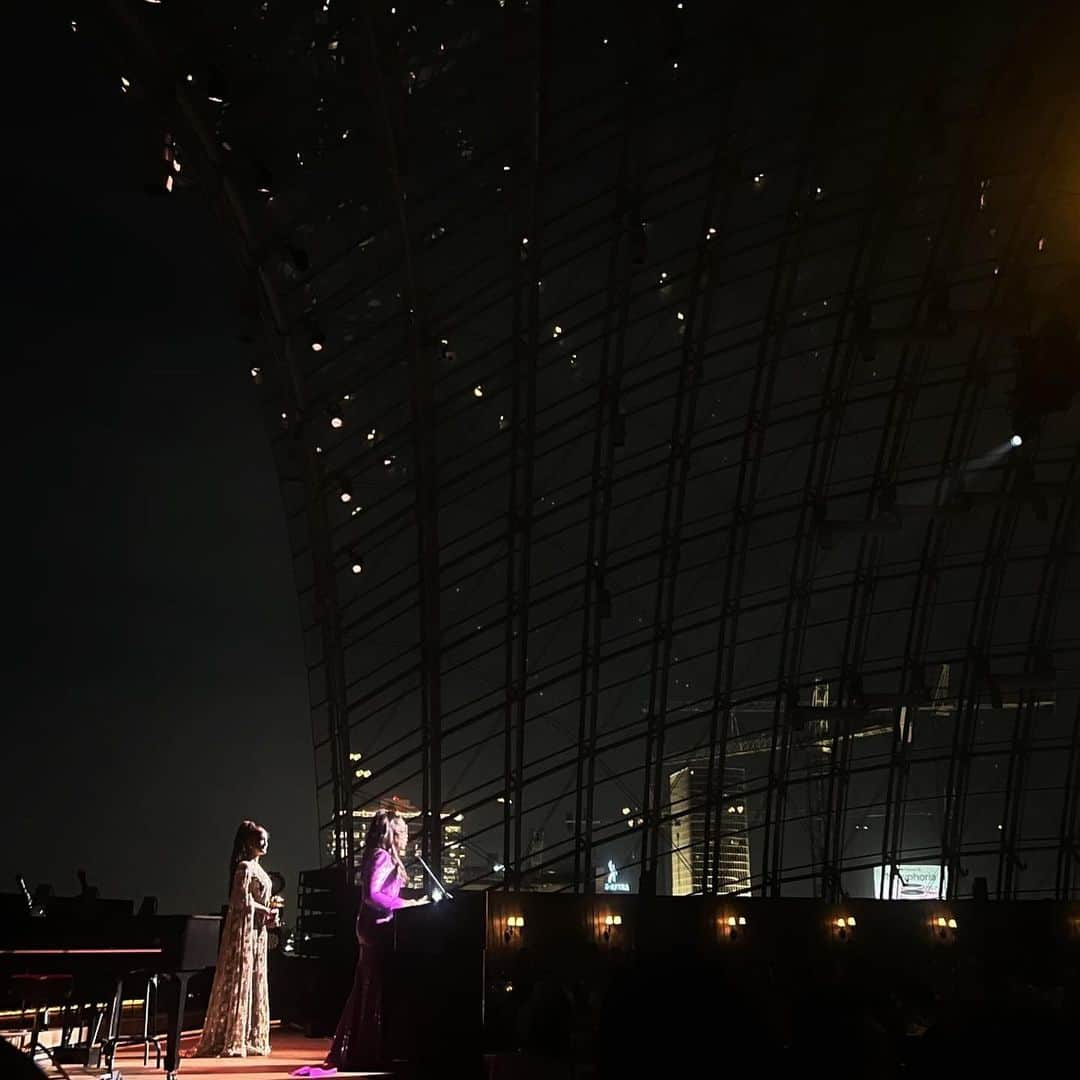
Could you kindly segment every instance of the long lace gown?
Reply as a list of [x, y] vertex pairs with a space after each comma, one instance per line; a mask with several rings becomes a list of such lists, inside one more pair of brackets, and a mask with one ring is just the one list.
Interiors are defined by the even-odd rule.
[[235, 874], [221, 941], [214, 980], [201, 1039], [195, 1057], [266, 1055], [270, 1054], [267, 961], [267, 915], [255, 909], [255, 904], [269, 906], [272, 886], [270, 878], [255, 859], [240, 863]]
[[359, 949], [353, 987], [342, 1013], [326, 1063], [340, 1069], [354, 1070], [382, 1066], [385, 1059], [383, 992], [386, 960], [391, 940], [390, 932], [393, 913], [406, 903], [399, 896], [402, 882], [389, 852], [379, 850], [362, 880], [362, 903], [356, 925]]

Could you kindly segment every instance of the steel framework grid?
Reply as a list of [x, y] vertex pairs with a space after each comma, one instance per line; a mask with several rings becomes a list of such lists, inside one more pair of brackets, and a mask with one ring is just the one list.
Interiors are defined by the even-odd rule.
[[[688, 760], [707, 769], [704, 847], [730, 807], [719, 779], [735, 757], [747, 765], [745, 828], [757, 863], [748, 891], [859, 892], [869, 868], [939, 861], [954, 896], [987, 876], [1000, 897], [1075, 893], [1080, 788], [1069, 576], [1075, 533], [1076, 441], [1066, 415], [1017, 416], [1020, 347], [1063, 316], [1075, 334], [1076, 166], [1066, 135], [1076, 120], [1075, 23], [1028, 16], [974, 21], [962, 10], [897, 29], [846, 13], [771, 19], [666, 4], [638, 22], [615, 6], [528, 2], [347, 7], [325, 3], [152, 5], [115, 0], [101, 38], [175, 151], [212, 203], [242, 258], [270, 332], [259, 385], [274, 436], [307, 643], [323, 855], [350, 857], [356, 809], [401, 793], [420, 802], [424, 847], [438, 868], [443, 814], [463, 814], [478, 884], [595, 889], [597, 858], [612, 856], [655, 891], [670, 857], [668, 774]], [[1003, 446], [1023, 422], [1024, 446]]]

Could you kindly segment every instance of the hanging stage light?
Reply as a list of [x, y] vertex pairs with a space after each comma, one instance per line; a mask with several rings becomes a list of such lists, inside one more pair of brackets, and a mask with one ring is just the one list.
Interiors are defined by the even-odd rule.
[[1010, 440], [1010, 444], [1013, 448], [1017, 448], [1023, 445], [1023, 437], [1019, 434], [1013, 434]]
[[263, 195], [270, 196], [272, 191], [272, 175], [269, 169], [260, 162], [255, 167], [255, 182], [257, 192]]
[[363, 573], [364, 569], [363, 557], [356, 553], [352, 553], [350, 561], [350, 567], [352, 574], [359, 575]]
[[313, 325], [309, 333], [309, 343], [311, 351], [316, 352], [322, 352], [325, 346], [325, 339], [321, 331]]
[[210, 102], [217, 104], [224, 104], [226, 99], [226, 94], [224, 78], [216, 68], [210, 68], [207, 74], [207, 80], [206, 84], [207, 92], [207, 97]]
[[352, 494], [351, 486], [347, 480], [340, 481], [337, 491], [338, 500], [343, 504], [347, 504], [351, 502], [353, 497]]
[[327, 409], [330, 426], [337, 431], [343, 428], [345, 422], [344, 417], [344, 410], [341, 404], [334, 404]]

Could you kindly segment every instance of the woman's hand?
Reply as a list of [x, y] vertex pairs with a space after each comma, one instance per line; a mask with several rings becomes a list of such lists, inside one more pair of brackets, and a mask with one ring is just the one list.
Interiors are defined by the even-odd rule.
[[406, 905], [410, 907], [423, 906], [430, 903], [430, 897], [424, 896], [419, 898], [408, 900], [406, 901]]
[[274, 926], [277, 918], [277, 913], [276, 909], [258, 903], [254, 903], [254, 909], [258, 916], [261, 917], [265, 926], [270, 927]]

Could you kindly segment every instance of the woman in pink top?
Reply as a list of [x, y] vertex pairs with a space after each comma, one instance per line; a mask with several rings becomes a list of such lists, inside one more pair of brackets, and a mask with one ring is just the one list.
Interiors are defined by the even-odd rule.
[[391, 811], [378, 810], [369, 825], [360, 862], [362, 901], [356, 924], [359, 952], [353, 987], [345, 1006], [323, 1069], [300, 1069], [294, 1074], [315, 1077], [332, 1075], [338, 1069], [354, 1071], [383, 1064], [383, 982], [390, 923], [396, 909], [428, 903], [427, 897], [416, 900], [402, 899], [399, 894], [406, 877], [402, 856], [406, 849], [408, 834], [407, 824], [401, 816]]

